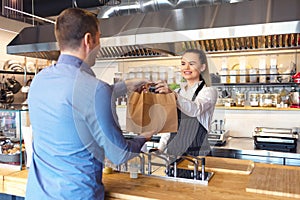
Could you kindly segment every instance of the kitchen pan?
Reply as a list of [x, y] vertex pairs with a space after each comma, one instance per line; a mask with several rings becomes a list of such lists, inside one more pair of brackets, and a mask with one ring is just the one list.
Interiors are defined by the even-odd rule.
[[12, 78], [7, 78], [6, 81], [7, 88], [10, 92], [11, 90], [13, 94], [15, 94], [19, 92], [22, 87], [22, 85], [16, 80], [14, 76], [10, 77]]

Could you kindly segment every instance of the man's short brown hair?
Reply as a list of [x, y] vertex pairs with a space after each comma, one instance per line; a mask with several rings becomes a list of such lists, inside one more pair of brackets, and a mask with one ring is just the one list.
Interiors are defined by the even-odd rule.
[[61, 13], [56, 20], [55, 31], [55, 36], [61, 50], [70, 49], [77, 49], [80, 45], [82, 39], [86, 33], [90, 33], [94, 39], [98, 31], [99, 33], [99, 22], [94, 14], [86, 10], [78, 8], [68, 8]]

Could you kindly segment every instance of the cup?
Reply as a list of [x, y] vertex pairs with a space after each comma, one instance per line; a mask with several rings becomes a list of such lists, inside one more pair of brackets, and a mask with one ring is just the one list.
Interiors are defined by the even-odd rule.
[[138, 174], [140, 167], [140, 166], [139, 162], [137, 158], [134, 158], [130, 160], [129, 163], [129, 168], [130, 178], [136, 179], [137, 177], [138, 179]]

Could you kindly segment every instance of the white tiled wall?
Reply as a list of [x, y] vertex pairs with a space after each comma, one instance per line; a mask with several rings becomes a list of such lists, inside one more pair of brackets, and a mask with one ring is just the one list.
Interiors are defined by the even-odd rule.
[[266, 127], [281, 128], [285, 128], [300, 127], [300, 110], [297, 111], [293, 110], [289, 111], [285, 110], [234, 110], [216, 109], [214, 115], [214, 119], [225, 119], [225, 129], [230, 131], [230, 136], [239, 137], [251, 137], [255, 127]]

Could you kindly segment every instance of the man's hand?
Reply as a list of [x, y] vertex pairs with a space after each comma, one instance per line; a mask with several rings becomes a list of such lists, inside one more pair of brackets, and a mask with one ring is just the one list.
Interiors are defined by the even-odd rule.
[[146, 138], [146, 141], [149, 141], [152, 137], [152, 136], [156, 134], [158, 132], [155, 130], [151, 130], [153, 131], [144, 132], [139, 135]]
[[138, 89], [143, 90], [141, 89], [142, 87], [142, 86], [146, 84], [152, 82], [146, 79], [136, 78], [133, 79], [131, 79], [125, 80], [126, 88], [127, 86], [127, 91], [131, 92], [136, 90], [140, 90]]

